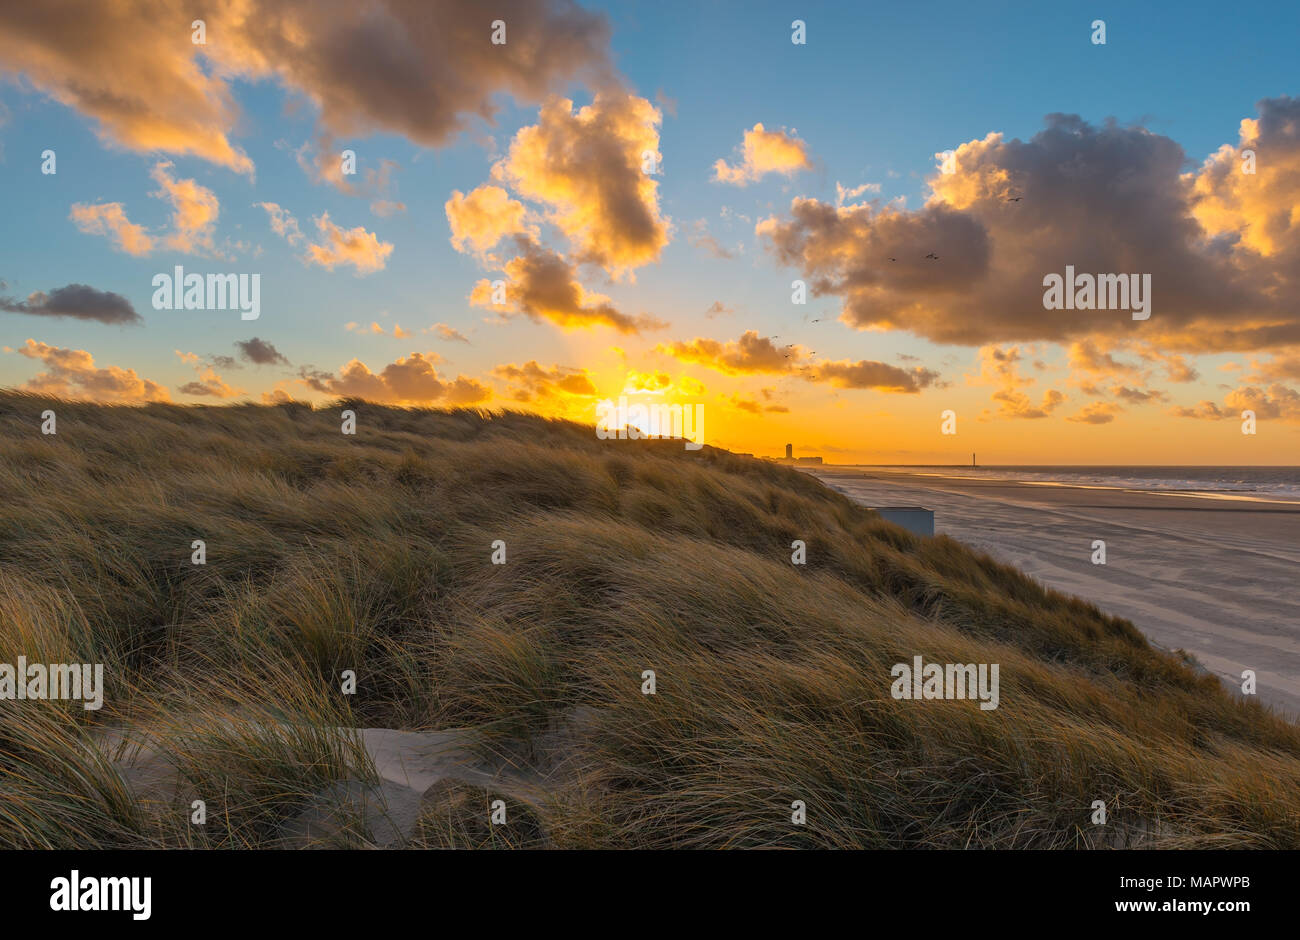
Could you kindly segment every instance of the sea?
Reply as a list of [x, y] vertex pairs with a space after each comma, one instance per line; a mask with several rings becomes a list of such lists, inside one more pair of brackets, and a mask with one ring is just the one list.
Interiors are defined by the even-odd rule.
[[1300, 466], [1257, 466], [1253, 467], [1211, 466], [968, 466], [872, 465], [872, 470], [894, 470], [953, 478], [1018, 481], [1032, 483], [1049, 483], [1119, 489], [1218, 494], [1243, 498], [1295, 501], [1300, 502]]

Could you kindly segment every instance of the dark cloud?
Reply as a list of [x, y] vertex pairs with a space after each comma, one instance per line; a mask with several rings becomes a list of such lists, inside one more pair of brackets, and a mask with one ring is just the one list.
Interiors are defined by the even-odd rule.
[[142, 319], [125, 297], [112, 292], [97, 290], [84, 284], [70, 284], [47, 292], [33, 292], [24, 301], [0, 296], [0, 310], [39, 316], [64, 317], [122, 325], [143, 323]]
[[[1197, 352], [1253, 349], [1300, 343], [1300, 219], [1283, 218], [1275, 207], [1300, 202], [1300, 100], [1283, 98], [1259, 102], [1260, 120], [1243, 122], [1241, 147], [1226, 146], [1197, 172], [1186, 173], [1187, 156], [1175, 141], [1145, 129], [1108, 122], [1098, 128], [1073, 115], [1049, 114], [1045, 129], [1026, 142], [992, 134], [957, 149], [952, 173], [937, 173], [930, 181], [934, 196], [916, 211], [877, 203], [839, 207], [811, 199], [794, 199], [787, 215], [760, 221], [756, 230], [779, 261], [800, 270], [814, 294], [839, 296], [843, 320], [854, 327], [904, 329], [937, 342], [970, 345], [1011, 341], [1065, 341], [1086, 336], [1137, 338], [1165, 349]], [[1150, 320], [1135, 322], [1127, 311], [1043, 309], [1044, 275], [1063, 274], [1067, 264], [1078, 273], [1150, 273], [1152, 288]], [[1240, 173], [1239, 149], [1249, 145], [1268, 153], [1256, 177]]]
[[[639, 333], [643, 330], [660, 328], [665, 325], [648, 314], [630, 315], [619, 311], [607, 297], [587, 291], [577, 279], [575, 266], [558, 253], [540, 245], [527, 236], [518, 235], [513, 239], [520, 254], [506, 263], [504, 269], [508, 277], [505, 290], [505, 311], [522, 314], [536, 321], [548, 320], [565, 328], [581, 328], [607, 324], [622, 333]], [[473, 289], [470, 299], [473, 304], [490, 309], [494, 309], [492, 281], [482, 279]]]
[[[37, 88], [97, 121], [103, 137], [132, 150], [192, 154], [243, 173], [252, 173], [253, 163], [230, 138], [241, 117], [231, 89], [233, 80], [273, 79], [314, 102], [323, 131], [337, 138], [353, 138], [375, 132], [397, 133], [423, 146], [443, 146], [475, 118], [492, 119], [501, 92], [535, 103], [576, 77], [587, 75], [602, 85], [612, 81], [608, 57], [609, 27], [603, 15], [587, 12], [569, 0], [495, 0], [490, 11], [475, 0], [214, 0], [199, 9], [178, 0], [155, 0], [145, 3], [0, 4], [0, 70], [22, 75]], [[496, 46], [489, 41], [494, 18], [507, 22], [507, 43]], [[191, 43], [191, 22], [198, 17], [206, 21], [206, 45]]]
[[280, 363], [286, 365], [290, 364], [288, 359], [284, 356], [270, 343], [254, 337], [247, 341], [236, 341], [235, 345], [240, 351], [241, 356], [245, 359], [259, 365]]
[[809, 381], [828, 383], [837, 388], [868, 389], [885, 392], [902, 393], [915, 393], [936, 383], [939, 378], [939, 373], [919, 366], [909, 370], [882, 362], [862, 360], [857, 362], [832, 362], [820, 363], [811, 369], [807, 377]]

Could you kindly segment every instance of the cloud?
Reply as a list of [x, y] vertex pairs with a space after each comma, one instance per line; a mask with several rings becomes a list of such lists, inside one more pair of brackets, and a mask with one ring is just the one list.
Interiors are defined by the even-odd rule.
[[434, 367], [434, 360], [417, 351], [406, 357], [400, 357], [376, 373], [355, 357], [344, 366], [337, 375], [304, 367], [298, 372], [304, 384], [316, 391], [341, 398], [357, 398], [382, 403], [410, 405], [435, 403], [454, 406], [467, 406], [487, 401], [491, 396], [491, 390], [479, 381], [462, 375], [453, 380], [445, 380], [439, 377]]
[[570, 99], [552, 98], [541, 108], [538, 124], [522, 128], [513, 138], [506, 157], [493, 166], [492, 177], [510, 185], [519, 196], [551, 206], [548, 217], [570, 241], [575, 262], [599, 264], [614, 277], [630, 276], [630, 270], [657, 259], [669, 239], [668, 222], [660, 213], [656, 177], [644, 171], [644, 155], [650, 153], [658, 163], [660, 111], [646, 99], [621, 91], [597, 92], [592, 103], [575, 111]]
[[1195, 367], [1182, 355], [1162, 352], [1152, 348], [1140, 349], [1138, 354], [1144, 361], [1157, 363], [1164, 368], [1166, 377], [1170, 381], [1178, 383], [1188, 383], [1196, 381], [1200, 376]]
[[[1300, 287], [1300, 224], [1290, 222], [1291, 206], [1300, 205], [1300, 173], [1284, 171], [1300, 162], [1300, 102], [1283, 97], [1259, 102], [1260, 118], [1248, 127], [1250, 139], [1280, 172], [1263, 177], [1268, 199], [1244, 195], [1252, 180], [1229, 175], [1224, 160], [1212, 161], [1196, 173], [1184, 174], [1185, 154], [1177, 143], [1142, 127], [1094, 126], [1073, 115], [1048, 115], [1045, 128], [1028, 141], [1006, 140], [995, 132], [956, 149], [951, 173], [937, 172], [930, 180], [932, 195], [924, 207], [911, 211], [896, 204], [837, 206], [797, 197], [785, 216], [763, 219], [755, 229], [778, 261], [800, 269], [815, 295], [840, 297], [843, 321], [857, 329], [905, 329], [936, 342], [969, 345], [1008, 342], [1140, 339], [1169, 353], [1263, 349], [1300, 343], [1300, 313], [1292, 301]], [[1153, 294], [1150, 321], [1133, 321], [1128, 311], [1044, 310], [1043, 277], [1070, 264], [1080, 273], [1150, 273]]]
[[707, 229], [707, 224], [705, 220], [701, 219], [692, 223], [686, 234], [687, 240], [692, 247], [701, 248], [714, 257], [724, 259], [730, 259], [735, 256], [721, 244]]
[[1223, 411], [1213, 401], [1203, 400], [1196, 406], [1191, 408], [1182, 406], [1169, 409], [1168, 413], [1174, 416], [1179, 417], [1212, 420], [1219, 420], [1235, 416], [1230, 413]]
[[1194, 407], [1175, 407], [1168, 410], [1168, 414], [1178, 417], [1209, 420], [1240, 419], [1242, 412], [1250, 410], [1261, 420], [1278, 420], [1289, 423], [1300, 423], [1300, 391], [1277, 382], [1266, 388], [1243, 386], [1229, 392], [1222, 407], [1211, 401], [1203, 400]]
[[213, 191], [190, 179], [176, 179], [167, 172], [174, 164], [166, 161], [156, 163], [149, 175], [162, 187], [149, 195], [169, 200], [172, 205], [171, 230], [153, 236], [142, 226], [130, 222], [121, 203], [116, 202], [93, 205], [78, 203], [71, 206], [70, 217], [82, 232], [110, 237], [118, 249], [132, 255], [143, 256], [160, 247], [182, 252], [229, 259], [214, 244], [214, 228], [220, 212], [219, 200]]
[[70, 284], [45, 292], [33, 292], [24, 301], [0, 296], [0, 310], [38, 316], [61, 317], [95, 321], [107, 324], [132, 325], [144, 322], [127, 298], [115, 293], [97, 290], [84, 284]]
[[267, 202], [253, 204], [263, 209], [267, 212], [270, 224], [273, 232], [283, 238], [291, 245], [297, 245], [305, 242], [306, 237], [302, 232], [296, 219], [292, 214], [276, 203]]
[[862, 360], [857, 362], [842, 361], [836, 362], [823, 362], [811, 367], [804, 377], [811, 382], [826, 382], [837, 388], [854, 389], [870, 389], [881, 392], [911, 394], [936, 384], [939, 378], [939, 373], [919, 366], [908, 369], [877, 361]]
[[324, 239], [322, 243], [312, 243], [307, 246], [307, 257], [311, 262], [331, 270], [338, 265], [352, 265], [360, 276], [384, 269], [394, 246], [390, 243], [383, 242], [373, 233], [368, 232], [360, 226], [345, 230], [330, 221], [328, 211], [313, 220]]
[[[389, 335], [387, 330], [377, 321], [373, 321], [368, 327], [364, 327], [354, 321], [346, 324], [345, 329], [350, 332], [363, 333], [367, 332], [378, 335]], [[395, 324], [391, 334], [395, 339], [410, 338], [411, 333], [403, 328], [399, 324]], [[429, 354], [436, 361], [442, 361], [434, 354]]]
[[641, 372], [631, 369], [625, 376], [623, 388], [623, 393], [630, 394], [643, 392], [664, 393], [672, 388], [672, 378], [668, 373], [657, 370], [649, 372]]
[[[503, 91], [520, 101], [536, 103], [574, 78], [588, 77], [601, 85], [610, 81], [607, 21], [567, 0], [498, 0], [489, 16], [471, 0], [375, 0], [362, 4], [333, 4], [324, 12], [313, 0], [213, 0], [200, 11], [176, 0], [147, 3], [0, 5], [0, 70], [23, 76], [33, 87], [94, 120], [104, 141], [134, 151], [193, 155], [241, 173], [253, 173], [252, 160], [230, 139], [241, 117], [232, 92], [234, 80], [272, 80], [313, 103], [326, 133], [346, 138], [380, 132], [400, 134], [421, 146], [443, 146], [476, 119], [492, 119]], [[495, 46], [488, 41], [494, 16], [509, 23], [508, 43]], [[207, 45], [192, 44], [190, 23], [199, 14], [206, 21]]]
[[236, 341], [234, 345], [238, 348], [243, 358], [258, 365], [277, 364], [290, 365], [289, 360], [284, 356], [270, 343], [255, 337], [246, 341]]
[[737, 340], [724, 343], [706, 338], [656, 345], [655, 351], [685, 362], [695, 363], [729, 375], [790, 374], [809, 382], [847, 389], [869, 389], [882, 392], [913, 393], [936, 384], [940, 374], [918, 366], [909, 370], [878, 361], [826, 361], [802, 365], [809, 353], [799, 345], [779, 346], [750, 329]]
[[167, 389], [157, 383], [142, 378], [133, 370], [110, 366], [98, 369], [91, 354], [87, 351], [52, 346], [29, 338], [24, 346], [14, 350], [20, 355], [42, 362], [48, 371], [40, 373], [20, 388], [35, 393], [73, 399], [84, 399], [103, 402], [161, 402], [171, 400]]
[[767, 131], [762, 123], [756, 123], [753, 128], [744, 132], [741, 148], [742, 161], [734, 166], [730, 166], [721, 158], [714, 163], [714, 180], [743, 187], [769, 173], [791, 174], [811, 167], [806, 143], [784, 129], [777, 131]]
[[[315, 264], [331, 270], [340, 265], [352, 265], [359, 275], [369, 274], [384, 269], [394, 246], [380, 240], [376, 234], [366, 231], [361, 225], [344, 231], [330, 220], [328, 212], [324, 212], [321, 216], [313, 218], [322, 238], [320, 242], [306, 244], [307, 251], [300, 259], [307, 264]], [[292, 246], [307, 242], [294, 216], [278, 204], [266, 202], [255, 204], [266, 211], [273, 231], [282, 237]]]
[[173, 206], [172, 233], [166, 237], [165, 244], [167, 248], [188, 253], [197, 252], [210, 254], [214, 252], [212, 232], [219, 214], [219, 202], [215, 194], [192, 179], [176, 180], [166, 172], [173, 165], [163, 160], [154, 166], [151, 175], [163, 189], [150, 195], [169, 198]]
[[402, 202], [381, 199], [370, 202], [370, 208], [373, 214], [382, 218], [386, 218], [398, 213], [406, 211], [406, 205]]
[[841, 207], [847, 203], [851, 203], [866, 193], [880, 194], [883, 184], [867, 182], [852, 188], [846, 187], [836, 181], [836, 206]]
[[504, 237], [517, 234], [529, 233], [536, 239], [536, 228], [527, 224], [528, 211], [522, 202], [515, 200], [501, 187], [485, 184], [476, 188], [467, 195], [455, 189], [444, 207], [451, 230], [451, 244], [460, 252], [472, 252], [481, 258]]
[[70, 217], [83, 233], [101, 235], [112, 238], [118, 249], [132, 255], [144, 256], [154, 249], [154, 240], [142, 226], [130, 222], [120, 202], [93, 205], [78, 203], [71, 206]]
[[[330, 134], [323, 133], [314, 147], [309, 142], [292, 151], [300, 167], [315, 183], [328, 183], [349, 196], [369, 198], [371, 212], [381, 217], [387, 217], [407, 210], [404, 203], [388, 198], [396, 190], [393, 175], [400, 167], [396, 161], [386, 158], [380, 158], [377, 166], [362, 167], [360, 179], [353, 173], [343, 173], [343, 150], [352, 148], [341, 148]], [[354, 150], [357, 161], [361, 161], [363, 157]]]
[[[763, 403], [754, 398], [747, 398], [742, 395], [734, 394], [724, 399], [726, 401], [738, 410], [757, 415], [764, 413], [789, 413], [789, 408], [780, 404]], [[763, 390], [766, 398], [770, 390]]]
[[[965, 375], [967, 385], [995, 385], [991, 398], [998, 407], [998, 416], [1015, 419], [1039, 419], [1047, 417], [1068, 399], [1057, 389], [1047, 389], [1036, 406], [1024, 389], [1037, 383], [1035, 378], [1021, 375], [1018, 369], [1024, 357], [1019, 346], [1005, 348], [989, 345], [978, 350], [980, 371], [977, 376]], [[981, 417], [989, 417], [991, 413], [986, 409]]]
[[1100, 350], [1092, 339], [1086, 339], [1072, 343], [1069, 349], [1069, 366], [1074, 370], [1109, 376], [1129, 376], [1141, 374], [1141, 369], [1136, 366], [1123, 363], [1115, 359], [1112, 354]]
[[[505, 298], [508, 309], [537, 321], [548, 320], [564, 328], [585, 328], [598, 325], [610, 326], [622, 333], [639, 333], [643, 330], [660, 328], [663, 324], [649, 315], [630, 316], [619, 311], [606, 296], [588, 291], [577, 281], [574, 266], [556, 252], [542, 247], [524, 236], [516, 236], [514, 242], [520, 253], [503, 267], [506, 273]], [[494, 308], [492, 282], [485, 279], [476, 284], [470, 295], [470, 302], [484, 308]]]
[[[1259, 118], [1241, 120], [1237, 146], [1225, 144], [1205, 161], [1198, 172], [1184, 176], [1193, 185], [1192, 214], [1210, 235], [1229, 237], [1263, 258], [1289, 254], [1293, 260], [1300, 240], [1300, 98], [1279, 97], [1258, 102]], [[1254, 173], [1245, 173], [1247, 151], [1254, 152]]]
[[1167, 395], [1158, 389], [1140, 389], [1119, 385], [1111, 388], [1111, 394], [1131, 404], [1137, 405], [1167, 400]]
[[1300, 391], [1276, 382], [1265, 389], [1254, 387], [1244, 387], [1233, 390], [1225, 397], [1225, 407], [1237, 416], [1244, 410], [1253, 410], [1259, 419], [1278, 419], [1288, 422], [1300, 422]]
[[447, 341], [454, 341], [469, 344], [468, 338], [458, 330], [446, 324], [438, 323], [431, 327], [427, 328], [424, 332], [433, 332], [437, 334], [440, 339]]
[[558, 366], [546, 369], [533, 359], [521, 366], [510, 364], [499, 365], [493, 369], [493, 375], [510, 385], [510, 397], [522, 403], [563, 404], [569, 399], [588, 399], [596, 396], [597, 391], [587, 370]]
[[1115, 415], [1123, 411], [1121, 406], [1110, 402], [1094, 401], [1085, 406], [1079, 413], [1066, 417], [1067, 421], [1097, 425], [1113, 422]]
[[790, 373], [799, 356], [798, 350], [790, 357], [769, 338], [760, 336], [756, 331], [748, 330], [737, 340], [724, 343], [706, 338], [697, 338], [687, 342], [677, 341], [656, 346], [655, 351], [669, 355], [680, 361], [699, 364], [729, 375]]
[[183, 363], [193, 365], [199, 376], [198, 380], [187, 383], [178, 387], [178, 391], [182, 394], [199, 397], [213, 397], [219, 399], [233, 398], [243, 394], [243, 390], [230, 386], [220, 376], [211, 362], [205, 362], [197, 354], [174, 350]]

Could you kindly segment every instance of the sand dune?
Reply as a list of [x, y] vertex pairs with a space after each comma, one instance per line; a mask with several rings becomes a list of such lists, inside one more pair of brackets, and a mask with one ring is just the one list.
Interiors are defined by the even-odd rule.
[[[281, 835], [284, 848], [307, 848], [327, 844], [343, 827], [346, 814], [359, 813], [374, 845], [384, 848], [404, 847], [416, 832], [418, 820], [430, 797], [441, 785], [460, 784], [482, 787], [493, 794], [531, 805], [545, 797], [536, 775], [526, 775], [504, 759], [490, 761], [475, 753], [465, 733], [452, 731], [417, 732], [378, 728], [339, 729], [340, 734], [357, 734], [378, 778], [372, 785], [356, 778], [339, 781], [311, 799], [311, 804], [282, 828]], [[96, 737], [96, 743], [126, 783], [133, 797], [143, 805], [187, 806], [195, 796], [157, 742], [138, 732], [131, 737], [109, 730]]]
[[[1300, 504], [1208, 498], [1200, 496], [943, 477], [888, 470], [823, 468], [809, 472], [864, 505], [918, 505], [935, 510], [935, 529], [1017, 567], [1050, 587], [1076, 595], [1133, 622], [1150, 640], [1166, 648], [1185, 650], [1239, 692], [1243, 669], [1256, 671], [1260, 700], [1300, 717], [1300, 599], [1295, 590], [1300, 561]], [[1096, 538], [1106, 541], [1107, 565], [1093, 565], [1091, 545]]]

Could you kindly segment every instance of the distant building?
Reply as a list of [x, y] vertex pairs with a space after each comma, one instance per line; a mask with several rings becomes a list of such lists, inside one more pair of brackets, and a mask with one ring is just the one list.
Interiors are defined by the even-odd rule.
[[801, 464], [817, 464], [819, 465], [823, 463], [823, 458], [820, 456], [809, 456], [797, 458], [795, 462]]
[[789, 460], [793, 459], [792, 444], [787, 443], [785, 447], [785, 459]]
[[880, 516], [890, 522], [897, 524], [917, 535], [924, 536], [934, 536], [934, 514], [932, 510], [911, 506], [896, 506], [894, 507], [872, 507]]

